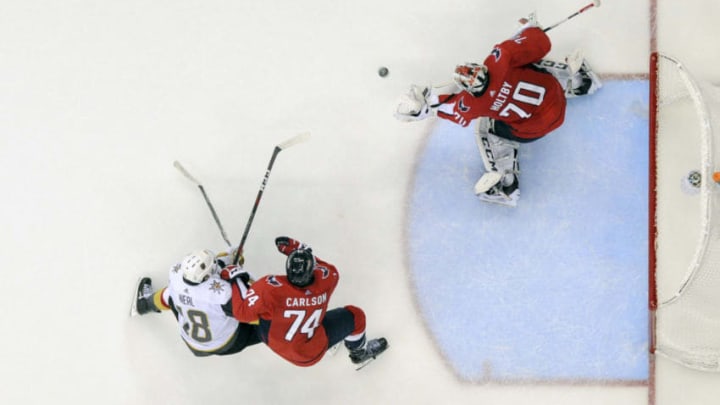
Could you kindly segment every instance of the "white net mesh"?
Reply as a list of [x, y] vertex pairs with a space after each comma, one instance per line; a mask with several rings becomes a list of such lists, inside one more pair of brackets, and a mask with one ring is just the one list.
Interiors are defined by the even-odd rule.
[[[712, 180], [718, 156], [713, 137], [713, 128], [718, 128], [717, 116], [720, 111], [720, 98], [714, 86], [696, 81], [681, 63], [670, 57], [658, 55], [657, 91], [656, 172], [657, 189], [656, 210], [657, 237], [656, 242], [658, 307], [656, 313], [656, 351], [689, 367], [703, 370], [720, 371], [720, 214], [720, 186]], [[699, 187], [688, 185], [687, 179], [690, 172], [699, 172], [702, 178]]]

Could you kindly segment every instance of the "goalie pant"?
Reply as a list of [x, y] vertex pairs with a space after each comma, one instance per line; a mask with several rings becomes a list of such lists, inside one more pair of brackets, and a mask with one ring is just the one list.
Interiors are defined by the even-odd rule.
[[541, 61], [550, 50], [551, 46], [549, 37], [538, 27], [530, 27], [521, 32], [513, 38], [496, 45], [484, 62], [488, 70], [488, 86], [480, 96], [475, 96], [465, 91], [438, 95], [437, 103], [433, 103], [437, 110], [437, 116], [454, 122], [465, 127], [473, 120], [480, 117], [489, 117], [495, 121], [491, 132], [503, 138], [518, 142], [525, 143], [538, 139], [561, 126], [564, 120], [566, 105], [565, 91], [553, 75], [531, 64]]

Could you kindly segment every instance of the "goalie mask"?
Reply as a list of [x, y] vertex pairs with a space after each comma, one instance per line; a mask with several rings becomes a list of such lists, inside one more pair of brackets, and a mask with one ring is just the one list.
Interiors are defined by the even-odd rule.
[[215, 256], [210, 250], [200, 250], [192, 253], [184, 258], [180, 268], [184, 280], [191, 284], [199, 284], [208, 279], [213, 270]]
[[288, 255], [286, 263], [286, 274], [289, 282], [296, 287], [303, 287], [307, 286], [313, 282], [313, 272], [315, 265], [315, 259], [311, 249], [298, 249]]
[[466, 64], [456, 66], [453, 78], [456, 83], [464, 90], [476, 97], [478, 97], [482, 95], [486, 89], [488, 80], [488, 72], [486, 66], [473, 63], [464, 63]]

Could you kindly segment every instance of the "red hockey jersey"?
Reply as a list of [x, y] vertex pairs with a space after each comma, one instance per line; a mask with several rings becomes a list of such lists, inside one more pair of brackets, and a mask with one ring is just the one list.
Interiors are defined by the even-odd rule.
[[[252, 322], [259, 319], [261, 331], [267, 334], [262, 337], [271, 349], [285, 359], [299, 366], [309, 366], [318, 362], [324, 355], [328, 348], [328, 340], [322, 322], [326, 314], [329, 300], [339, 281], [339, 275], [335, 266], [317, 258], [314, 270], [314, 280], [312, 284], [303, 288], [296, 287], [290, 284], [285, 275], [272, 275], [263, 277], [253, 283], [245, 298], [233, 300], [233, 314], [240, 322]], [[238, 293], [236, 286], [234, 294]]]
[[531, 65], [540, 60], [550, 51], [551, 45], [549, 38], [540, 28], [532, 27], [525, 30], [513, 38], [496, 45], [484, 62], [488, 70], [488, 85], [485, 92], [478, 98], [465, 91], [455, 94], [439, 95], [439, 103], [438, 116], [466, 126], [474, 119], [481, 117], [488, 117], [504, 122], [512, 127], [514, 135], [521, 138], [532, 139], [541, 137], [560, 126], [564, 120], [566, 101], [562, 87], [552, 75]]

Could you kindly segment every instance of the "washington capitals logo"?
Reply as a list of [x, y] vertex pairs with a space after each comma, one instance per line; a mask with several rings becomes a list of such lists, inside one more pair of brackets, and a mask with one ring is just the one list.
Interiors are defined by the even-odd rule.
[[274, 287], [278, 287], [282, 286], [282, 283], [273, 275], [266, 277], [266, 282], [270, 285]]
[[470, 107], [466, 106], [463, 101], [463, 99], [460, 99], [458, 103], [458, 109], [463, 112], [468, 112], [470, 109]]

